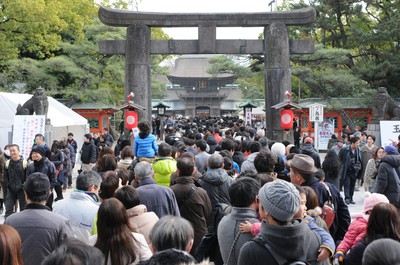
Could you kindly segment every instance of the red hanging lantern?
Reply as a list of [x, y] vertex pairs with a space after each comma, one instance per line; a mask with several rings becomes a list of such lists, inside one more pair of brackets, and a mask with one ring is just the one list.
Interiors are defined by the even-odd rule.
[[138, 116], [137, 112], [133, 111], [126, 111], [125, 113], [125, 117], [124, 122], [125, 120], [125, 125], [126, 129], [131, 130], [136, 127], [137, 127], [137, 124]]
[[293, 110], [289, 109], [283, 109], [280, 114], [281, 125], [282, 129], [287, 130], [288, 130], [292, 129], [293, 125], [293, 119], [294, 115]]

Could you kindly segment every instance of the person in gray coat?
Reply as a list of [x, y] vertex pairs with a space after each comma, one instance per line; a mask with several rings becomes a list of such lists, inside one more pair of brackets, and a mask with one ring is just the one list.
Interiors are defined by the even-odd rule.
[[254, 179], [247, 177], [239, 179], [230, 186], [229, 192], [232, 208], [231, 213], [223, 217], [218, 226], [218, 239], [221, 255], [225, 265], [233, 265], [237, 264], [238, 259], [241, 247], [248, 241], [252, 239], [252, 235], [249, 233], [241, 233], [239, 229], [240, 223], [247, 221], [251, 223], [259, 222], [257, 213], [258, 205], [257, 195], [261, 185]]
[[24, 184], [24, 189], [27, 200], [27, 204], [24, 210], [18, 213], [11, 215], [6, 219], [5, 223], [15, 228], [18, 232], [21, 238], [22, 244], [22, 257], [24, 265], [38, 265], [59, 246], [61, 245], [66, 238], [73, 237], [73, 233], [71, 228], [67, 219], [58, 214], [51, 212], [46, 203], [50, 193], [50, 184], [49, 179], [44, 173], [34, 173], [28, 176]]

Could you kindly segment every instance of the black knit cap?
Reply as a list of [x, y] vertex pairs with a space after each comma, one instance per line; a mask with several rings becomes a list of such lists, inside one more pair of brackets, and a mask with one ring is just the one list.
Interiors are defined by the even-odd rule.
[[50, 182], [48, 176], [42, 173], [38, 172], [30, 174], [27, 178], [24, 184], [24, 189], [27, 194], [31, 196], [38, 196], [45, 195], [50, 189]]

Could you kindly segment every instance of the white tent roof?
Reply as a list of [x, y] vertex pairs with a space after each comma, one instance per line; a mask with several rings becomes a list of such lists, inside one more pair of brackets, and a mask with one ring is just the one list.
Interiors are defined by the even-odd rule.
[[[51, 125], [55, 127], [61, 127], [77, 125], [87, 125], [87, 119], [86, 119], [72, 110], [53, 98], [48, 96], [49, 106], [48, 113], [48, 117], [51, 121]], [[0, 92], [0, 127], [8, 126], [14, 122], [14, 117], [17, 109], [18, 103], [22, 105], [33, 96], [30, 94], [26, 94], [10, 93]]]

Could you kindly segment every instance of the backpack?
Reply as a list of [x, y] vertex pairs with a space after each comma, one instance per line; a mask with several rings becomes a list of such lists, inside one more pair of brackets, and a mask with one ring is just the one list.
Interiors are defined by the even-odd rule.
[[307, 257], [305, 256], [300, 257], [293, 260], [288, 260], [283, 257], [271, 248], [261, 236], [257, 235], [257, 236], [252, 239], [252, 240], [261, 246], [267, 249], [272, 256], [279, 265], [310, 265], [310, 263], [306, 261]]
[[[24, 170], [26, 170], [28, 165], [28, 162], [25, 160], [24, 159], [22, 165]], [[7, 160], [5, 165], [5, 169], [8, 169], [10, 164], [10, 160]]]

